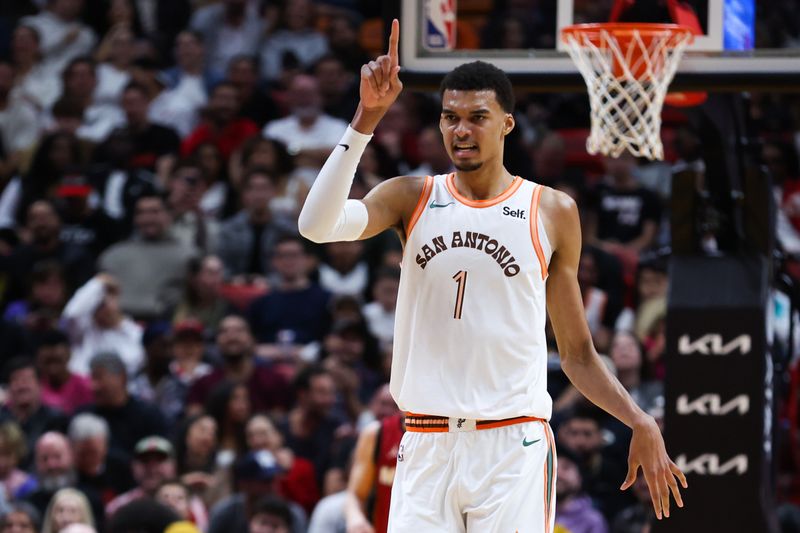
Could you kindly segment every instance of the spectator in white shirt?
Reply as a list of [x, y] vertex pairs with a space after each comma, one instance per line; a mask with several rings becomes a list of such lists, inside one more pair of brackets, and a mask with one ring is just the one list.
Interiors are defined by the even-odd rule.
[[190, 28], [198, 32], [203, 36], [206, 47], [207, 66], [216, 77], [223, 77], [227, 69], [229, 61], [237, 55], [255, 55], [264, 32], [264, 23], [259, 12], [259, 2], [255, 0], [225, 0], [198, 9], [191, 18]]
[[31, 26], [37, 30], [41, 39], [41, 49], [46, 66], [56, 73], [60, 73], [72, 59], [91, 52], [96, 42], [96, 37], [91, 29], [82, 23], [79, 17], [84, 5], [83, 0], [49, 0], [45, 10], [38, 15], [22, 18], [22, 24]]
[[290, 109], [290, 116], [267, 123], [263, 131], [265, 137], [279, 140], [285, 144], [290, 154], [295, 156], [297, 166], [313, 170], [310, 180], [312, 182], [318, 171], [347, 128], [347, 122], [334, 118], [324, 113], [322, 109], [322, 101], [318, 80], [312, 76], [301, 74], [293, 78], [287, 93], [287, 102]]
[[189, 103], [183, 101], [178, 93], [166, 89], [166, 80], [160, 74], [154, 61], [145, 58], [134, 61], [131, 73], [134, 80], [146, 90], [149, 101], [148, 118], [151, 122], [174, 129], [182, 137], [188, 136], [194, 129], [198, 121], [198, 116], [195, 107]]
[[0, 136], [5, 151], [15, 159], [14, 154], [28, 149], [35, 143], [40, 132], [39, 118], [33, 105], [24, 100], [15, 101], [10, 97], [14, 82], [14, 66], [6, 61], [0, 61]]
[[383, 267], [378, 272], [372, 288], [372, 295], [375, 300], [363, 306], [363, 313], [370, 333], [378, 339], [383, 347], [390, 346], [393, 339], [396, 303], [400, 280], [400, 269], [396, 267]]
[[124, 87], [131, 81], [130, 69], [133, 60], [134, 44], [134, 34], [130, 29], [124, 26], [118, 26], [111, 29], [97, 50], [95, 57], [98, 62], [97, 71], [97, 83], [94, 94], [94, 102], [100, 104], [119, 104]]
[[75, 134], [81, 139], [96, 143], [104, 141], [114, 129], [125, 124], [125, 115], [117, 103], [98, 103], [94, 101], [95, 90], [97, 86], [96, 65], [93, 59], [87, 56], [73, 59], [63, 72], [64, 97], [78, 103], [83, 109], [83, 121]]
[[120, 288], [115, 279], [108, 274], [102, 273], [93, 278], [76, 292], [65, 308], [62, 317], [66, 323], [72, 346], [72, 356], [69, 363], [70, 371], [83, 375], [89, 375], [91, 359], [97, 352], [112, 351], [118, 354], [124, 362], [128, 373], [134, 376], [143, 362], [142, 328], [120, 310], [119, 301]]
[[31, 26], [19, 25], [14, 30], [11, 42], [11, 50], [12, 60], [16, 70], [16, 82], [11, 96], [17, 101], [24, 100], [33, 105], [40, 114], [51, 107], [61, 94], [62, 87], [60, 77], [47, 68], [42, 60], [39, 31]]
[[329, 50], [327, 38], [316, 30], [316, 5], [310, 0], [286, 0], [281, 16], [280, 26], [264, 43], [261, 48], [262, 74], [267, 80], [276, 80], [281, 73], [284, 55], [288, 53], [293, 54], [298, 61], [301, 68], [306, 68], [310, 67]]
[[324, 245], [326, 260], [319, 267], [319, 282], [322, 287], [335, 295], [348, 295], [361, 297], [367, 288], [369, 277], [369, 268], [363, 259], [364, 245], [362, 241], [343, 241], [339, 242], [331, 242]]
[[187, 30], [178, 34], [175, 41], [174, 52], [176, 65], [163, 73], [168, 89], [180, 94], [183, 99], [197, 108], [204, 106], [208, 100], [208, 95], [221, 79], [206, 69], [205, 62], [205, 49], [202, 34], [191, 30]]

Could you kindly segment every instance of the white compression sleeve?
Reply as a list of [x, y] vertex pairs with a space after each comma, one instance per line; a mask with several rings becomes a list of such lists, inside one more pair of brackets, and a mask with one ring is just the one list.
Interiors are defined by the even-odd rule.
[[361, 155], [372, 136], [360, 133], [348, 126], [344, 135], [324, 164], [310, 190], [299, 217], [298, 224], [300, 233], [305, 237], [316, 242], [348, 241], [357, 240], [362, 234], [368, 223], [368, 214], [366, 206], [360, 200], [347, 200]]

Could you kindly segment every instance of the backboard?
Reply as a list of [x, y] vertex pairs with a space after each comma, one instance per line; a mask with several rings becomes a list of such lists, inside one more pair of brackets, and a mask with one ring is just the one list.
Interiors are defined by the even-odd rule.
[[[507, 72], [516, 86], [543, 92], [584, 90], [583, 80], [560, 44], [560, 29], [573, 23], [608, 22], [614, 0], [401, 0], [401, 62], [404, 80], [413, 86], [430, 87], [437, 86], [442, 75], [463, 62], [479, 59], [491, 62]], [[800, 36], [792, 35], [800, 29], [789, 27], [797, 16], [796, 12], [781, 13], [793, 2], [766, 2], [754, 0], [689, 0], [704, 30], [682, 60], [670, 90], [740, 91], [750, 89], [763, 89], [800, 92]], [[788, 32], [775, 27], [786, 19]], [[506, 5], [506, 15], [499, 7]]]

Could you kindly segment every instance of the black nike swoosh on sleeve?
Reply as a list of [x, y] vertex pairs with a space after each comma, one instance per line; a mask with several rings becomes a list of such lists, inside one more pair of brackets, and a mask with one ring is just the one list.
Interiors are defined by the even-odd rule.
[[346, 152], [349, 148], [349, 145], [347, 144], [338, 144], [338, 146], [340, 146], [344, 147], [344, 149]]

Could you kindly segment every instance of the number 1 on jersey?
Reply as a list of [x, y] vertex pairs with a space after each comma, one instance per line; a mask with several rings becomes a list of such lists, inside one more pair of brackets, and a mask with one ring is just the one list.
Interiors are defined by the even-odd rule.
[[454, 315], [454, 319], [461, 319], [462, 313], [463, 303], [467, 279], [467, 271], [459, 271], [452, 277], [458, 284]]

